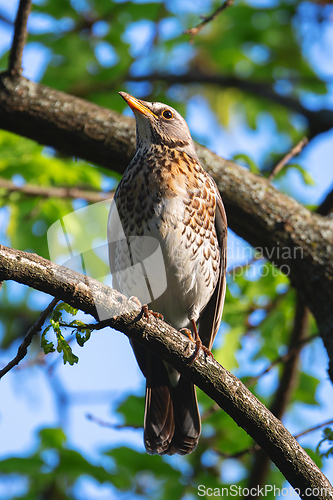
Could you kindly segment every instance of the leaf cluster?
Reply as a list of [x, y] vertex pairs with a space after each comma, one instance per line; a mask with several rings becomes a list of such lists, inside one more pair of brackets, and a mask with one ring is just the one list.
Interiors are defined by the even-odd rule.
[[46, 355], [47, 354], [55, 351], [55, 347], [52, 341], [48, 340], [46, 336], [50, 329], [53, 329], [57, 342], [57, 347], [56, 349], [58, 353], [62, 353], [64, 364], [68, 363], [71, 365], [78, 363], [79, 359], [73, 352], [68, 340], [66, 340], [63, 334], [63, 329], [68, 328], [72, 328], [72, 334], [75, 333], [75, 337], [78, 344], [81, 348], [88, 341], [91, 335], [91, 331], [82, 321], [75, 319], [69, 322], [64, 321], [62, 313], [65, 312], [72, 316], [76, 316], [78, 310], [65, 303], [62, 303], [57, 305], [52, 314], [50, 320], [50, 325], [47, 326], [42, 333], [41, 338], [41, 347]]

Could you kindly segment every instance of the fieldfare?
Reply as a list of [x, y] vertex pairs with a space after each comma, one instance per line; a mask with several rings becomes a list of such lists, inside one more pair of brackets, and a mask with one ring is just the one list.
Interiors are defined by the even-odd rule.
[[[201, 166], [186, 122], [176, 110], [162, 103], [141, 101], [124, 92], [119, 92], [133, 111], [136, 119], [137, 145], [135, 154], [118, 186], [110, 212], [108, 224], [109, 258], [114, 287], [129, 297], [134, 296], [164, 317], [165, 321], [177, 329], [192, 329], [198, 348], [201, 344], [206, 351], [210, 350], [220, 324], [225, 295], [226, 275], [227, 221], [221, 197], [214, 181]], [[200, 435], [201, 425], [195, 389], [194, 385], [168, 364], [132, 340], [132, 346], [138, 363], [146, 379], [146, 392], [144, 422], [144, 441], [148, 454], [189, 454], [196, 448]]]

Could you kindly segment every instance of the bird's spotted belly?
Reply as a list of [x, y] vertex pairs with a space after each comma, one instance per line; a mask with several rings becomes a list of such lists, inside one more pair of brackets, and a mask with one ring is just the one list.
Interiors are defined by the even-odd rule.
[[[127, 239], [118, 247], [117, 256], [118, 269], [123, 268], [117, 277], [119, 289], [128, 296], [136, 295], [142, 303], [148, 303], [150, 308], [162, 314], [166, 321], [178, 329], [189, 326], [191, 319], [197, 320], [200, 314], [209, 300], [216, 286], [220, 259], [218, 244], [215, 234], [214, 226], [201, 230], [193, 231], [190, 225], [184, 224], [186, 210], [184, 204], [180, 203], [178, 199], [173, 199], [161, 209], [155, 211], [154, 217], [147, 220], [142, 219], [140, 226], [140, 236], [128, 226], [124, 228]], [[123, 265], [126, 259], [132, 265]]]
[[151, 307], [159, 312], [177, 329], [189, 326], [191, 319], [197, 320], [213, 293], [217, 283], [217, 269], [219, 268], [220, 256], [217, 241], [207, 238], [203, 240], [193, 232], [189, 240], [181, 222], [168, 233], [167, 239], [159, 240], [163, 254], [167, 280], [167, 287], [164, 293], [154, 301]]
[[[128, 296], [137, 296], [142, 303], [146, 303], [154, 310], [162, 314], [167, 322], [176, 328], [188, 327], [192, 319], [197, 321], [212, 295], [219, 279], [220, 257], [220, 250], [215, 227], [216, 193], [213, 182], [196, 162], [187, 157], [164, 148], [155, 148], [145, 155], [144, 160], [135, 160], [120, 184], [115, 197], [120, 220], [127, 240], [120, 242], [116, 251], [116, 288]], [[154, 165], [150, 171], [148, 165]]]

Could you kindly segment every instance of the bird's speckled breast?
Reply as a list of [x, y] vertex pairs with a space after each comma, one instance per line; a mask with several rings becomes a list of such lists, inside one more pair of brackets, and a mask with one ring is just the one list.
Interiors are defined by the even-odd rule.
[[[197, 161], [185, 153], [156, 144], [148, 151], [138, 151], [126, 171], [115, 194], [115, 202], [126, 237], [133, 236], [150, 236], [157, 239], [162, 249], [167, 279], [167, 289], [163, 295], [152, 302], [150, 306], [159, 312], [177, 328], [188, 326], [189, 319], [197, 319], [214, 291], [218, 278], [218, 270], [220, 262], [220, 252], [215, 229], [216, 192], [214, 183]], [[130, 283], [119, 283], [120, 291], [129, 295]], [[121, 261], [121, 254], [115, 257]]]

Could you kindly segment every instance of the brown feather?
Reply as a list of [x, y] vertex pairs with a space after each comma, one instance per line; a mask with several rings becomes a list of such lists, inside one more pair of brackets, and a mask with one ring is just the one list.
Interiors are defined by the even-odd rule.
[[199, 335], [202, 342], [209, 350], [211, 350], [214, 340], [220, 326], [224, 303], [226, 288], [226, 276], [227, 254], [227, 220], [222, 200], [216, 185], [217, 201], [215, 219], [215, 226], [221, 254], [220, 263], [220, 269], [218, 282], [214, 292], [211, 298], [201, 316], [199, 322]]

